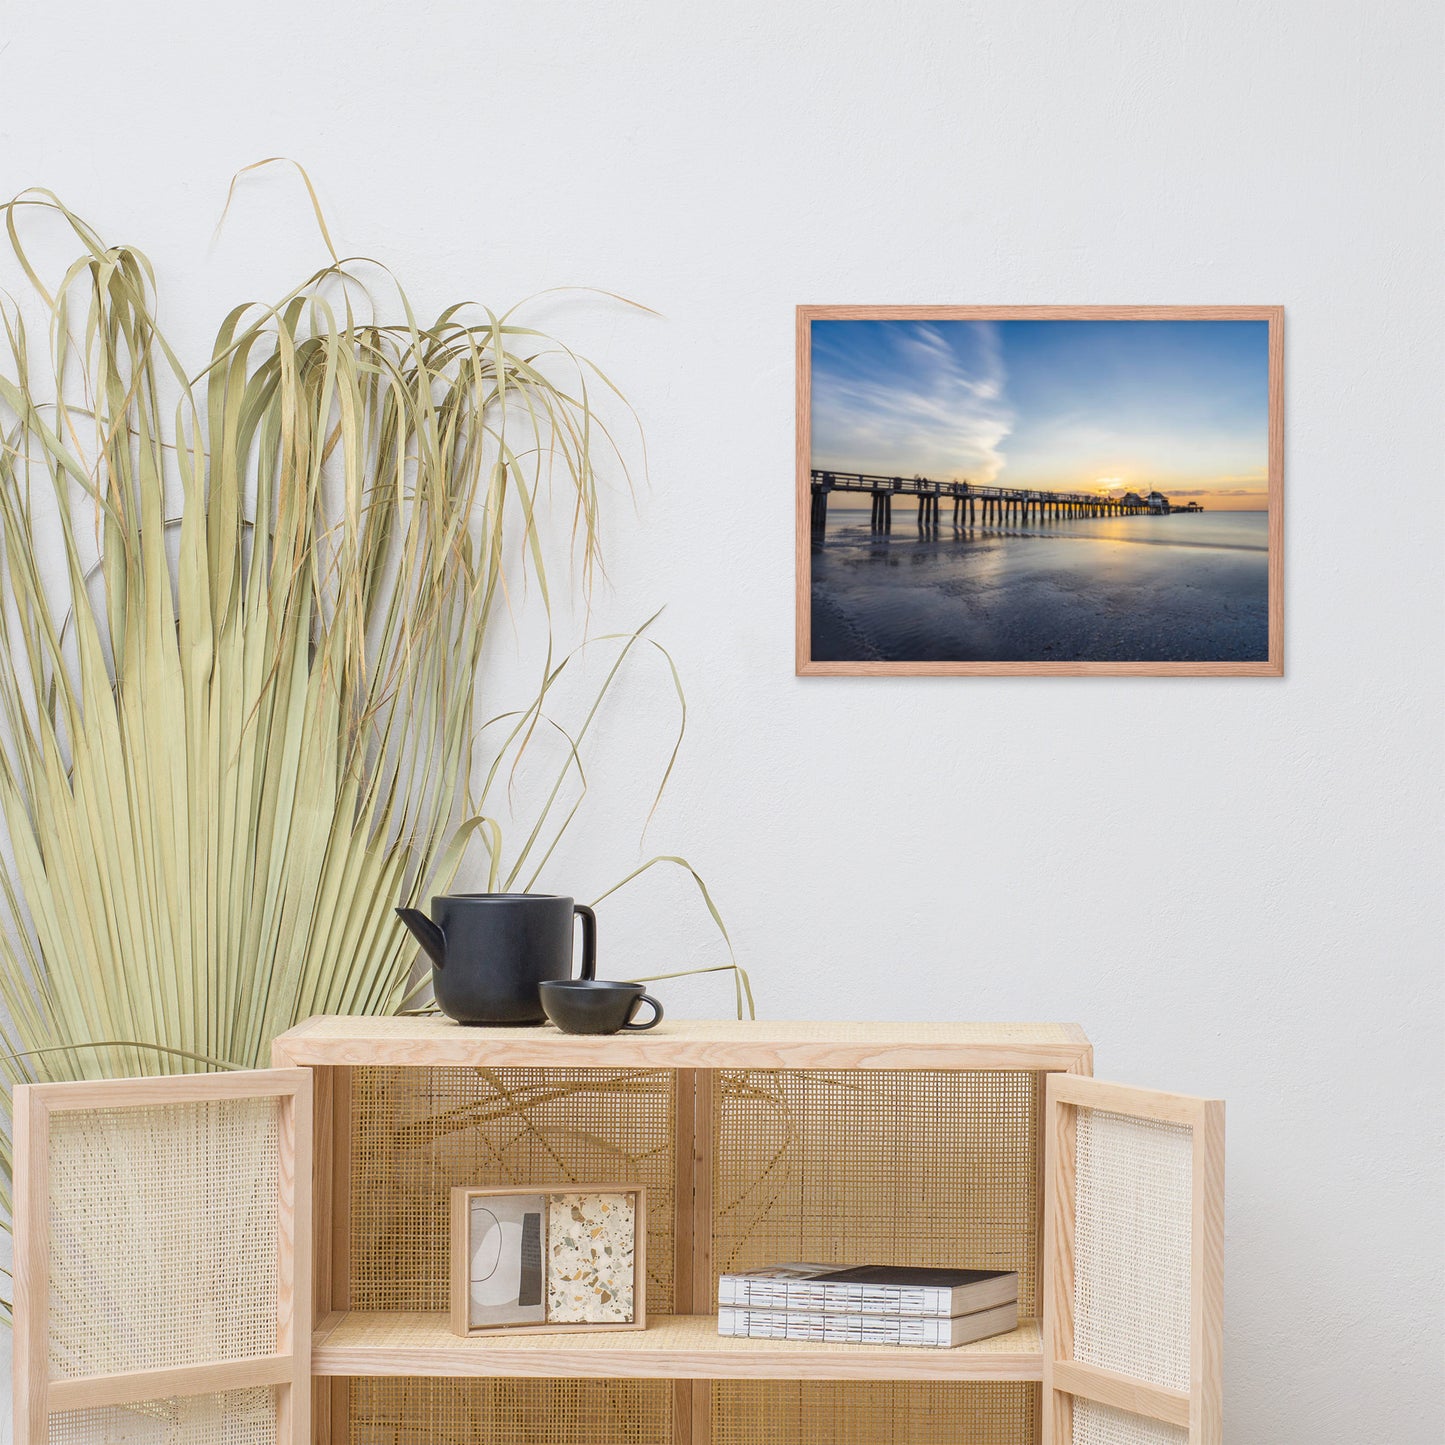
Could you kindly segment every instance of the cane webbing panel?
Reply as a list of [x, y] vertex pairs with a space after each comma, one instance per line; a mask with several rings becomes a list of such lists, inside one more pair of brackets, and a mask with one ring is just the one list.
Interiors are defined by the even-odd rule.
[[1191, 1246], [1192, 1238], [1192, 1130], [1186, 1126], [1082, 1108], [1077, 1110], [1074, 1287], [1074, 1355], [1078, 1360], [1156, 1384], [1184, 1391], [1190, 1388]]
[[273, 1389], [258, 1388], [213, 1394], [169, 1398], [130, 1405], [61, 1412], [50, 1416], [48, 1445], [275, 1445], [277, 1408]]
[[1181, 1427], [1140, 1416], [1077, 1397], [1073, 1407], [1072, 1445], [1187, 1445], [1188, 1432]]
[[266, 1355], [277, 1350], [280, 1100], [264, 1098], [56, 1112], [50, 1123], [49, 1273], [51, 1373], [60, 1376], [109, 1374]]
[[673, 1395], [671, 1382], [639, 1380], [479, 1380], [395, 1377], [351, 1380], [349, 1392], [349, 1445], [669, 1445], [672, 1440]]
[[1040, 1074], [1015, 1071], [748, 1071], [718, 1071], [714, 1091], [713, 1274], [789, 1261], [901, 1264], [1018, 1270], [1021, 1317], [1037, 1315], [1037, 1247], [1039, 1222]]
[[352, 1075], [350, 1303], [353, 1310], [440, 1311], [448, 1309], [449, 1205], [452, 1186], [639, 1184], [647, 1188], [647, 1312], [666, 1313], [673, 1307], [674, 1075], [669, 1070], [417, 1068], [357, 1068]]
[[712, 1445], [1033, 1445], [1036, 1439], [1039, 1386], [1021, 1382], [854, 1382], [842, 1383], [747, 1381], [714, 1382], [712, 1410]]

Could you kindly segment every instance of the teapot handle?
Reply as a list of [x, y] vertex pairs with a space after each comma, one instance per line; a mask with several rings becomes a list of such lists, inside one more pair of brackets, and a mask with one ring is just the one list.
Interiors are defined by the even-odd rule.
[[597, 930], [595, 913], [589, 906], [577, 903], [574, 907], [574, 915], [581, 917], [583, 928], [583, 959], [579, 977], [584, 980], [591, 980], [595, 979]]

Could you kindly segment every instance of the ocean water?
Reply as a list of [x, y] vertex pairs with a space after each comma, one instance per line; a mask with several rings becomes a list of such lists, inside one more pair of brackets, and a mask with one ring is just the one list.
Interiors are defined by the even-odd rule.
[[832, 499], [825, 538], [812, 551], [812, 635], [814, 660], [964, 661], [1265, 661], [1268, 648], [1268, 522], [1266, 513], [1217, 512], [1054, 521], [954, 529], [946, 499], [936, 533], [919, 535], [914, 510], [895, 503], [891, 536], [871, 535], [869, 508], [840, 506]]

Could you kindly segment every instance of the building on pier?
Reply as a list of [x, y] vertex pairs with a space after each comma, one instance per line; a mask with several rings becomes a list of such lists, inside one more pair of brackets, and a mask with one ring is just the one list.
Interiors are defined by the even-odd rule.
[[1163, 494], [1155, 490], [1149, 493], [1147, 500], [1148, 507], [1151, 514], [1157, 514], [1168, 515], [1171, 510], [1169, 499]]

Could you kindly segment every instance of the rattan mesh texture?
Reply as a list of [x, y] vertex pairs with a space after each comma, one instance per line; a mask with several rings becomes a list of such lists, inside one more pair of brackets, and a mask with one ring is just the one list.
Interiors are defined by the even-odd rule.
[[63, 1376], [118, 1373], [270, 1354], [277, 1345], [278, 1099], [259, 1099], [55, 1112], [50, 1125], [50, 1361], [52, 1373]]
[[1163, 1386], [1187, 1391], [1190, 1384], [1190, 1344], [1192, 1204], [1192, 1132], [1190, 1127], [1082, 1108], [1077, 1112], [1076, 1157], [1074, 1353], [1078, 1360]]
[[449, 1190], [459, 1185], [641, 1184], [647, 1189], [647, 1307], [650, 1314], [672, 1311], [675, 1077], [669, 1070], [449, 1068], [360, 1068], [353, 1071], [351, 1160], [350, 1303], [355, 1310], [442, 1311], [448, 1306]]
[[273, 1391], [265, 1387], [220, 1393], [170, 1398], [131, 1405], [89, 1409], [58, 1413], [50, 1416], [48, 1445], [276, 1445], [276, 1405]]
[[[713, 1271], [798, 1258], [975, 1264], [1020, 1270], [1022, 1313], [1036, 1314], [1041, 1077], [1033, 1072], [719, 1071], [713, 1088]], [[629, 1182], [648, 1188], [648, 1312], [669, 1313], [673, 1300], [674, 1076], [667, 1070], [448, 1068], [357, 1068], [352, 1075], [350, 1287], [355, 1310], [441, 1311], [447, 1306], [448, 1190], [455, 1185]], [[349, 1437], [357, 1445], [672, 1445], [673, 1385], [665, 1380], [387, 1379], [349, 1381]], [[731, 1381], [697, 1385], [712, 1395], [714, 1445], [1030, 1445], [1038, 1437], [1039, 1387], [1017, 1382], [923, 1383]]]
[[1077, 1397], [1073, 1406], [1073, 1445], [1187, 1445], [1188, 1433], [1181, 1427], [1140, 1416]]
[[715, 1274], [790, 1260], [1010, 1269], [1020, 1272], [1020, 1316], [1037, 1314], [1040, 1074], [1014, 1071], [747, 1071], [718, 1071], [714, 1092], [713, 1264]]
[[672, 1383], [668, 1381], [610, 1380], [476, 1380], [393, 1377], [350, 1381], [350, 1434], [352, 1445], [672, 1445]]
[[1036, 1439], [1040, 1387], [1026, 1383], [1002, 1382], [836, 1382], [726, 1381], [713, 1384], [713, 1445], [1031, 1445]]

